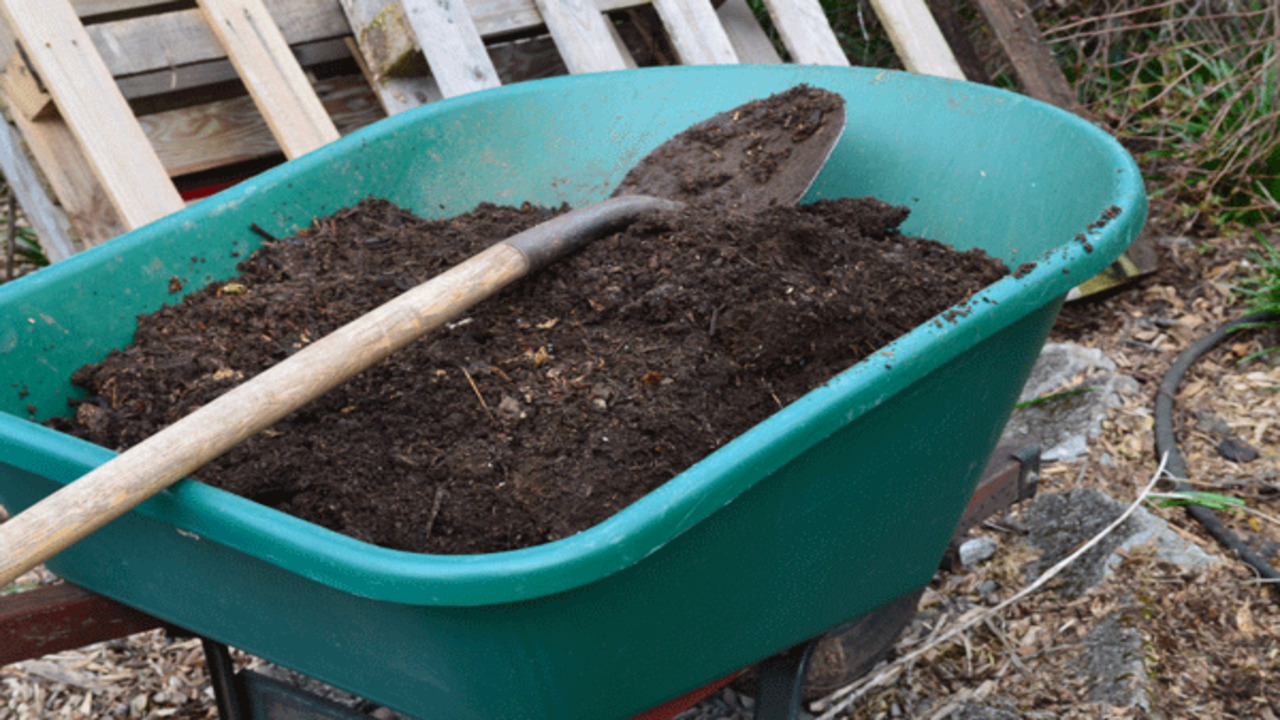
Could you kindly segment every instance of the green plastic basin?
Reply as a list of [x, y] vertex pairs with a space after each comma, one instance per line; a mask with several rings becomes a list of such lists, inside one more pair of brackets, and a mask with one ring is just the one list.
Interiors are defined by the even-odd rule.
[[[191, 289], [235, 274], [234, 266], [260, 242], [250, 223], [282, 237], [366, 196], [382, 196], [426, 216], [456, 215], [482, 201], [579, 205], [604, 197], [641, 155], [686, 126], [719, 111], [802, 82], [840, 92], [848, 101], [849, 127], [808, 197], [875, 196], [913, 209], [903, 231], [995, 255], [1013, 267], [1034, 263], [979, 294], [956, 319], [929, 322], [763, 422], [613, 518], [589, 530], [547, 545], [512, 552], [454, 557], [421, 555], [375, 548], [196, 482], [183, 481], [49, 562], [52, 570], [88, 588], [411, 715], [427, 718], [626, 718], [919, 588], [931, 577], [1068, 290], [1115, 260], [1141, 228], [1146, 210], [1141, 178], [1131, 159], [1110, 137], [1078, 118], [1036, 101], [983, 86], [889, 71], [788, 65], [666, 68], [550, 79], [453, 98], [384, 121], [146, 227], [0, 288], [0, 503], [15, 513], [107, 459], [112, 453], [31, 422], [68, 411], [71, 372], [129, 342], [137, 315], [171, 302], [170, 277]], [[1095, 223], [1113, 206], [1120, 214], [1099, 228]]]

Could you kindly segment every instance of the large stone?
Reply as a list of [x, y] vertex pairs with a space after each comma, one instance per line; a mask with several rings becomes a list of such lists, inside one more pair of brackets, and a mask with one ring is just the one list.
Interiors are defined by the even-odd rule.
[[[1043, 552], [1042, 557], [1027, 568], [1031, 577], [1038, 576], [1095, 536], [1118, 517], [1128, 506], [1093, 488], [1081, 488], [1062, 492], [1041, 494], [1027, 509], [1023, 518], [1029, 529], [1028, 541]], [[1076, 596], [1103, 580], [1111, 568], [1122, 560], [1117, 551], [1128, 552], [1150, 545], [1158, 558], [1188, 570], [1197, 570], [1219, 562], [1218, 558], [1173, 531], [1166, 522], [1139, 507], [1124, 523], [1059, 574], [1059, 591], [1068, 596]]]
[[[1026, 568], [1028, 576], [1035, 579], [1096, 535], [1120, 515], [1126, 507], [1095, 488], [1081, 488], [1062, 492], [1040, 494], [1024, 512], [1023, 520], [1028, 529], [1028, 541], [1043, 552], [1041, 557]], [[1061, 571], [1055, 580], [1059, 591], [1068, 597], [1075, 597], [1102, 581], [1107, 572], [1109, 557], [1127, 538], [1137, 531], [1137, 523], [1131, 518]]]
[[1042, 448], [1041, 458], [1046, 461], [1061, 461], [1077, 459], [1087, 453], [1088, 439], [1101, 433], [1101, 424], [1109, 409], [1120, 404], [1123, 396], [1138, 391], [1138, 384], [1133, 378], [1119, 373], [1116, 364], [1099, 350], [1068, 343], [1048, 343], [1044, 348], [1032, 371], [1020, 397], [1021, 403], [1069, 391], [1073, 392], [1015, 410], [1005, 430], [1002, 442], [1020, 447], [1035, 443]]
[[1122, 560], [1120, 553], [1128, 553], [1142, 547], [1150, 545], [1159, 559], [1184, 569], [1193, 571], [1208, 567], [1220, 562], [1220, 558], [1207, 552], [1199, 545], [1174, 532], [1164, 520], [1150, 513], [1144, 508], [1138, 508], [1129, 520], [1135, 525], [1134, 532], [1125, 539], [1108, 559], [1108, 568], [1113, 567]]
[[997, 543], [990, 537], [977, 537], [965, 541], [958, 548], [959, 563], [964, 567], [972, 567], [992, 557], [997, 549]]
[[1110, 614], [1097, 624], [1084, 640], [1083, 667], [1089, 683], [1088, 701], [1120, 708], [1139, 707], [1145, 710], [1150, 709], [1146, 670], [1143, 658], [1143, 639], [1141, 633], [1129, 622], [1125, 611], [1117, 611]]

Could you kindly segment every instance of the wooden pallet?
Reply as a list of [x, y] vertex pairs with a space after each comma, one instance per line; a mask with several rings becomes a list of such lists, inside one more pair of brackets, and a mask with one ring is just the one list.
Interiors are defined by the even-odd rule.
[[[543, 76], [660, 64], [779, 63], [778, 51], [743, 0], [563, 0], [473, 0], [451, 4], [428, 0], [198, 0], [194, 3], [165, 0], [0, 0], [0, 96], [33, 162], [83, 244], [95, 244], [179, 210], [192, 198], [182, 191], [245, 177], [281, 160], [298, 156], [380, 118], [437, 99]], [[908, 69], [963, 78], [922, 0], [876, 0], [876, 7]], [[772, 25], [792, 61], [813, 64], [848, 64], [817, 0], [764, 0]], [[41, 182], [25, 182], [18, 197], [28, 214], [41, 214], [41, 238], [60, 231], [40, 197]], [[31, 176], [23, 155], [0, 144], [6, 177]], [[67, 240], [53, 237], [57, 258], [71, 251]]]

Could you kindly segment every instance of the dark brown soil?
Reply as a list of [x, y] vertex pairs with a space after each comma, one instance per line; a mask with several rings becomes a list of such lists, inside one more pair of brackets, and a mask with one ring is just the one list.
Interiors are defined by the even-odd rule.
[[698, 201], [724, 208], [759, 207], [773, 203], [794, 204], [804, 195], [845, 126], [844, 98], [835, 93], [801, 84], [786, 91], [740, 105], [687, 128], [644, 157], [625, 177], [613, 194], [647, 194], [685, 202]]
[[[904, 237], [895, 230], [908, 212], [867, 198], [772, 208], [755, 216], [697, 208], [652, 216], [529, 278], [282, 421], [197, 472], [197, 478], [369, 542], [395, 548], [436, 553], [479, 553], [523, 547], [560, 538], [598, 523], [867, 354], [1002, 276], [1006, 268], [978, 252], [957, 253], [938, 243]], [[60, 428], [108, 447], [122, 450], [340, 325], [502, 238], [552, 215], [546, 209], [485, 206], [458, 218], [426, 222], [377, 199], [318, 222], [300, 236], [269, 244], [241, 265], [242, 277], [203, 289], [141, 321], [134, 344], [73, 376], [91, 395]]]

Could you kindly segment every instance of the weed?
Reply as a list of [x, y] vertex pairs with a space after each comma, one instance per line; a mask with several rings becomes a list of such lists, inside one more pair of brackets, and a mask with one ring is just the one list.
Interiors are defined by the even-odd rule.
[[[18, 268], [23, 266], [32, 267], [42, 267], [49, 264], [48, 258], [44, 253], [33, 230], [25, 225], [16, 225], [13, 229], [13, 249], [9, 248], [5, 229], [9, 228], [11, 218], [7, 215], [0, 215], [0, 282], [13, 276]], [[0, 198], [6, 197], [11, 190], [0, 186]], [[10, 202], [9, 206], [12, 210], [13, 206]]]
[[1280, 186], [1280, 6], [1272, 0], [1208, 0], [1204, 2], [1109, 0], [1102, 2], [1069, 2], [1050, 4], [1058, 9], [1042, 18], [1046, 36], [1088, 108], [1138, 156], [1149, 179], [1169, 188], [1169, 195], [1186, 206], [1191, 220], [1204, 215], [1220, 223], [1243, 222], [1259, 226], [1274, 219]]
[[39, 585], [32, 583], [27, 583], [25, 584], [17, 584], [4, 588], [0, 588], [0, 596], [12, 594], [36, 588]]
[[[1255, 237], [1262, 247], [1262, 251], [1252, 251], [1249, 256], [1252, 269], [1249, 276], [1237, 282], [1233, 290], [1241, 300], [1248, 314], [1264, 313], [1280, 318], [1280, 251], [1261, 233], [1257, 233]], [[1238, 362], [1244, 364], [1258, 357], [1280, 350], [1280, 345], [1269, 347], [1241, 358]], [[1242, 325], [1238, 329], [1280, 326], [1280, 319]]]
[[1069, 397], [1083, 394], [1095, 390], [1093, 387], [1084, 386], [1048, 394], [1020, 402], [1015, 405], [1015, 410], [1042, 405], [1050, 402]]

